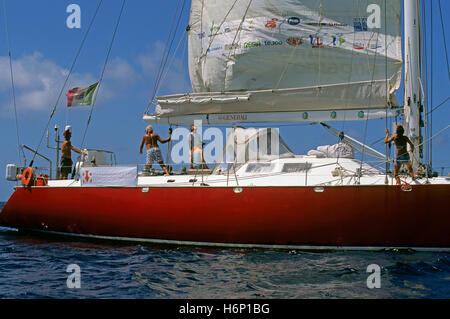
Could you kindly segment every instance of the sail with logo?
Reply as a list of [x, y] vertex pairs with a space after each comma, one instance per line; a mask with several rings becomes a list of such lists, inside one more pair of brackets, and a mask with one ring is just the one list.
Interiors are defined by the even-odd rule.
[[395, 116], [399, 112], [394, 92], [400, 87], [402, 66], [401, 35], [401, 1], [373, 0], [369, 1], [351, 0], [303, 0], [299, 1], [275, 0], [192, 0], [189, 27], [189, 73], [194, 93], [158, 97], [154, 114], [144, 114], [144, 121], [149, 122], [183, 124], [191, 123], [193, 119], [203, 119], [209, 123], [358, 120]]

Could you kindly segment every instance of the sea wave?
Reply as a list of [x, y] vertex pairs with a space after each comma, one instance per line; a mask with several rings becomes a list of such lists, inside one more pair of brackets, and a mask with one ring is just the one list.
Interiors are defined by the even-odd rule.
[[[183, 247], [179, 248], [149, 245], [121, 244], [106, 242], [93, 242], [25, 234], [12, 229], [0, 228], [0, 268], [2, 272], [0, 279], [0, 298], [201, 298], [417, 298], [450, 298], [450, 253], [418, 252], [410, 250], [387, 250], [378, 252], [336, 251], [319, 252], [240, 249], [226, 249], [218, 250]], [[80, 267], [81, 289], [67, 288], [67, 266], [74, 263]], [[368, 265], [378, 265], [380, 270], [380, 288], [370, 289], [366, 283], [372, 272], [368, 271]]]

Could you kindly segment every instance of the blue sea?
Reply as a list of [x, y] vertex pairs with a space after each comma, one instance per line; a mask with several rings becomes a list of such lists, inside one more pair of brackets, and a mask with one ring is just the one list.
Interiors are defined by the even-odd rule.
[[[380, 252], [366, 252], [324, 251], [320, 252], [235, 249], [206, 249], [191, 247], [170, 247], [93, 241], [82, 241], [78, 239], [49, 237], [38, 235], [22, 234], [13, 229], [0, 228], [0, 298], [51, 298], [66, 299], [103, 298], [172, 299], [213, 299], [217, 298], [262, 299], [268, 298], [287, 299], [300, 298], [351, 299], [396, 299], [401, 298], [424, 299], [450, 298], [450, 253], [387, 250]], [[379, 288], [368, 288], [368, 277], [374, 273], [368, 271], [368, 265], [379, 265]], [[68, 271], [68, 266], [74, 264], [79, 267], [78, 278], [79, 287], [68, 287], [68, 278], [76, 272]], [[0, 203], [1, 209], [5, 203]]]

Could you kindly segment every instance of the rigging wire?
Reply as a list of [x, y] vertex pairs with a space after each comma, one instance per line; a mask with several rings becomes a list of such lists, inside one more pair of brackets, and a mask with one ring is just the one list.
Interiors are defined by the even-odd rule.
[[[387, 0], [385, 0], [384, 3], [385, 10], [384, 14], [385, 18], [385, 34], [384, 38], [385, 38], [384, 44], [385, 48], [385, 69], [386, 91], [386, 102], [387, 104], [385, 110], [385, 128], [388, 128], [388, 113], [387, 109], [389, 104], [389, 91], [388, 70], [388, 65], [387, 38], [387, 30], [388, 26], [387, 21]], [[386, 158], [389, 158], [390, 154], [390, 143], [389, 145], [385, 143], [385, 154]], [[387, 161], [385, 169], [385, 183], [387, 184], [388, 180], [388, 176], [389, 164]]]
[[[242, 26], [245, 20], [249, 9], [251, 5], [253, 0], [249, 0], [246, 10], [242, 18], [234, 36], [233, 40], [231, 44], [231, 48], [229, 53], [227, 57], [227, 61], [229, 61], [231, 56], [232, 51], [234, 56], [236, 51], [235, 44], [236, 39], [242, 28]], [[225, 68], [224, 75], [224, 90], [225, 92], [225, 88], [228, 70], [229, 63], [227, 63]]]
[[[186, 37], [184, 37], [184, 36], [187, 31], [184, 31], [183, 35], [181, 36], [177, 46], [173, 54], [168, 66], [165, 71], [160, 80], [158, 86], [156, 90], [158, 93], [158, 91], [162, 82], [163, 83], [167, 77], [172, 66], [174, 62], [176, 55], [181, 44], [183, 43], [183, 55], [181, 56], [185, 57], [184, 56], [186, 45]], [[183, 65], [181, 63], [180, 71], [179, 75], [180, 75], [183, 75], [182, 74]], [[177, 89], [176, 94], [178, 91]], [[181, 80], [181, 76], [180, 77]]]
[[200, 43], [201, 49], [200, 53], [203, 54], [203, 37], [204, 39], [203, 32], [203, 20], [204, 4], [204, 0], [202, 0], [201, 14], [200, 19]]
[[[428, 48], [427, 25], [426, 8], [425, 1], [422, 1], [422, 11], [420, 16], [422, 17], [420, 23], [421, 29], [419, 34], [423, 40], [421, 41], [422, 57], [421, 55], [422, 63], [421, 62], [422, 70], [422, 75], [424, 78], [425, 85], [424, 100], [425, 102], [423, 106], [424, 116], [425, 140], [429, 133], [429, 125], [428, 116], [429, 108], [428, 95], [429, 91], [428, 82], [428, 58], [427, 54]], [[428, 178], [429, 156], [429, 143], [424, 144], [425, 154], [425, 164]]]
[[450, 71], [448, 57], [447, 46], [446, 41], [445, 30], [444, 25], [442, 12], [441, 5], [441, 1], [439, 0], [438, 2], [439, 6], [441, 22], [442, 32], [443, 37], [444, 45], [445, 50], [447, 67], [448, 75], [449, 81], [450, 79]]
[[[183, 0], [183, 5], [179, 17], [178, 14], [179, 7], [182, 0], [178, 0], [177, 5], [172, 21], [168, 37], [166, 41], [163, 53], [154, 83], [153, 89], [151, 97], [144, 114], [148, 114], [148, 112], [154, 101], [164, 70], [166, 64], [168, 59], [169, 54], [171, 50], [174, 39], [179, 25], [186, 0]], [[178, 16], [178, 18], [176, 24], [175, 31], [174, 29], [175, 21]], [[173, 31], [173, 36], [172, 34]]]
[[175, 56], [176, 51], [177, 51], [182, 39], [184, 38], [184, 34], [188, 31], [185, 30], [180, 40], [175, 52], [167, 69], [165, 75], [163, 75], [163, 73], [166, 68], [167, 60], [168, 62], [170, 52], [172, 48], [173, 43], [175, 39], [175, 36], [178, 30], [179, 24], [181, 20], [185, 5], [185, 0], [183, 2], [183, 3], [177, 22], [173, 36], [170, 44], [167, 53], [161, 72], [160, 76], [158, 80], [156, 89], [155, 94], [157, 93], [163, 80], [169, 71], [170, 67]]
[[[353, 71], [353, 61], [355, 53], [355, 50], [351, 50], [350, 63], [350, 67], [348, 77], [348, 84], [350, 84], [352, 79]], [[342, 127], [341, 131], [344, 132], [346, 123], [346, 114], [344, 111], [344, 118], [342, 123]], [[358, 17], [361, 17], [361, 3], [362, 2], [358, 1]], [[353, 43], [357, 42], [356, 41], [356, 32], [354, 32], [353, 35]], [[348, 105], [347, 103], [346, 107], [346, 109]]]
[[112, 38], [110, 43], [105, 61], [103, 67], [98, 85], [94, 94], [90, 112], [86, 126], [83, 136], [80, 149], [81, 148], [82, 149], [84, 144], [89, 125], [91, 120], [94, 108], [95, 103], [98, 96], [98, 92], [101, 86], [103, 80], [106, 67], [108, 63], [115, 38], [116, 38], [117, 32], [121, 19], [124, 9], [127, 0], [123, 0], [119, 15], [116, 23]]
[[[358, 177], [358, 185], [360, 182], [362, 169], [365, 152], [366, 141], [368, 129], [369, 116], [369, 112], [365, 112], [367, 113], [365, 124], [364, 136], [364, 140], [362, 150], [362, 154], [359, 172]], [[371, 77], [371, 83], [370, 87], [371, 89], [368, 102], [368, 106], [370, 106], [372, 98], [373, 92], [373, 86], [375, 74], [376, 63], [377, 59], [378, 49], [375, 49], [375, 54], [373, 58], [373, 63]], [[379, 38], [379, 32], [377, 32], [376, 43], [376, 48], [378, 48]], [[368, 57], [368, 62], [370, 62], [369, 58]]]
[[16, 129], [16, 133], [18, 152], [18, 159], [20, 163], [20, 154], [21, 152], [24, 160], [24, 165], [26, 165], [26, 157], [24, 152], [21, 146], [20, 140], [19, 129], [16, 99], [15, 88], [13, 70], [12, 60], [11, 45], [10, 41], [8, 23], [7, 16], [6, 1], [4, 0], [3, 1], [4, 16], [6, 37], [8, 46], [9, 66], [12, 91], [15, 121]]
[[[228, 16], [231, 12], [238, 0], [235, 0], [230, 8], [224, 17], [222, 21], [218, 26], [216, 30], [216, 33], [212, 35], [208, 45], [208, 47], [205, 52], [205, 57], [206, 57], [213, 42], [218, 33], [219, 33], [220, 29], [225, 22]], [[202, 35], [203, 30], [201, 28], [200, 32]], [[201, 49], [201, 54], [203, 54], [203, 49]], [[202, 8], [202, 12], [203, 14], [203, 10]], [[201, 43], [202, 45], [202, 42]]]
[[[430, 7], [430, 17], [431, 21], [430, 22], [431, 24], [430, 29], [431, 27], [430, 36], [431, 45], [430, 52], [430, 65], [431, 63], [430, 70], [430, 99], [429, 97], [430, 102], [430, 106], [432, 109], [433, 105], [433, 97], [434, 93], [433, 86], [433, 69], [434, 65], [433, 60], [433, 54], [434, 50], [433, 48], [434, 44], [433, 29], [434, 24], [433, 23], [433, 3], [431, 0]], [[432, 168], [433, 143], [432, 139], [429, 142], [429, 167]], [[431, 136], [433, 133], [433, 117], [431, 111], [430, 114], [430, 126], [429, 135]]]
[[[182, 86], [183, 79], [182, 75], [184, 74], [183, 69], [184, 71], [184, 65], [183, 61], [186, 55], [187, 43], [188, 41], [186, 36], [184, 43], [183, 41], [183, 51], [182, 51], [180, 67], [179, 73], [180, 75], [179, 85], [176, 92], [182, 92], [183, 89]], [[170, 66], [169, 67], [170, 69]]]
[[72, 72], [83, 47], [95, 19], [103, 1], [104, 0], [100, 0], [98, 5], [92, 18], [78, 50], [76, 54], [73, 62], [67, 75], [63, 85], [60, 91], [55, 104], [53, 108], [48, 121], [45, 128], [35, 152], [29, 166], [30, 167], [32, 166], [35, 158], [41, 145], [46, 132], [54, 115], [58, 105], [63, 92], [64, 92], [66, 86], [70, 76]]
[[433, 114], [431, 113], [433, 112], [446, 103], [450, 98], [450, 97], [447, 97], [444, 101], [432, 109], [429, 113], [429, 114]]

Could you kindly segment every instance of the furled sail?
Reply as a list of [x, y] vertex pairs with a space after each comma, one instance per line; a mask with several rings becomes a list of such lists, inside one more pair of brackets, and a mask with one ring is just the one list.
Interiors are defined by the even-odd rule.
[[400, 86], [402, 63], [401, 38], [401, 0], [229, 0], [192, 0], [189, 34], [189, 72], [194, 93], [162, 97], [158, 98], [155, 115], [161, 117], [169, 117], [186, 115], [267, 112], [284, 112], [330, 110], [382, 109], [396, 104], [395, 93]]

